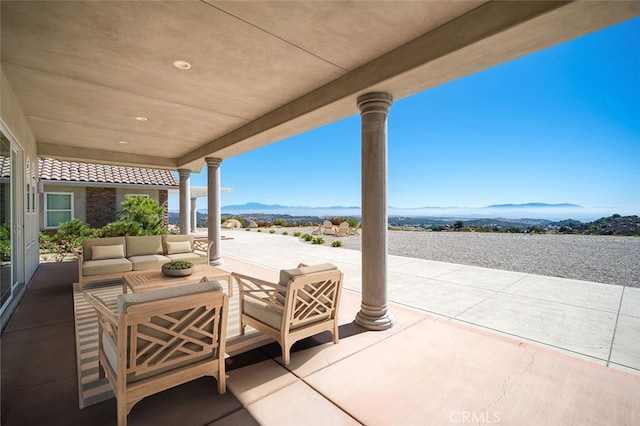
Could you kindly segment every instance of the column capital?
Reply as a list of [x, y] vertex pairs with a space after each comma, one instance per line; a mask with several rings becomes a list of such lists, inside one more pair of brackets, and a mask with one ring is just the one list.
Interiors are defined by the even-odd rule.
[[190, 176], [192, 172], [190, 169], [186, 169], [182, 168], [181, 169], [177, 169], [178, 173], [181, 178], [184, 177], [190, 177]]
[[357, 98], [357, 106], [361, 112], [361, 115], [372, 113], [387, 113], [393, 102], [393, 98], [391, 94], [384, 92], [374, 92], [370, 93], [364, 94]]
[[218, 167], [220, 166], [223, 160], [223, 159], [216, 157], [205, 157], [205, 159], [207, 166], [211, 166]]

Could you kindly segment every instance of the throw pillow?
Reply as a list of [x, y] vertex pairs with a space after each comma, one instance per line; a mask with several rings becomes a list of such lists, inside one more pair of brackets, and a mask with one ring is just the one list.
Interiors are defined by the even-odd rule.
[[166, 242], [167, 250], [167, 254], [171, 254], [188, 253], [192, 252], [191, 245], [189, 241], [176, 241], [174, 242]]

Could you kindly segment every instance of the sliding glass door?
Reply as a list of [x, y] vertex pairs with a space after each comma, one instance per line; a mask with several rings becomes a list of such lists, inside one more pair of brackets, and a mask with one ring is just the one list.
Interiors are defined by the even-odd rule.
[[3, 311], [11, 296], [12, 292], [12, 288], [16, 280], [12, 259], [14, 250], [12, 224], [11, 218], [13, 209], [12, 202], [12, 175], [15, 169], [12, 153], [11, 145], [4, 135], [0, 133], [0, 239], [0, 296], [1, 306], [0, 311]]

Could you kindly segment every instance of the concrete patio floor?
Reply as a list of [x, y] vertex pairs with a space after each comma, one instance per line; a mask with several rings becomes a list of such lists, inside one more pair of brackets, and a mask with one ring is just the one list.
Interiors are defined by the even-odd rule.
[[[129, 424], [236, 425], [327, 425], [346, 424], [391, 425], [501, 424], [508, 425], [633, 425], [640, 424], [640, 350], [638, 344], [640, 333], [640, 295], [636, 289], [391, 256], [389, 260], [388, 294], [396, 325], [388, 331], [366, 332], [352, 322], [360, 308], [360, 252], [308, 244], [288, 235], [225, 230], [221, 248], [227, 269], [277, 279], [279, 269], [329, 261], [346, 273], [339, 317], [341, 340], [334, 346], [327, 332], [294, 344], [291, 365], [283, 366], [278, 345], [273, 343], [227, 359], [228, 393], [218, 396], [213, 378], [199, 379], [142, 400], [129, 414]], [[43, 266], [2, 336], [2, 424], [115, 425], [115, 403], [112, 399], [79, 411], [75, 367], [71, 281], [78, 266], [71, 262]], [[237, 292], [230, 302], [237, 302]]]
[[[341, 337], [339, 345], [329, 343], [293, 353], [291, 365], [284, 367], [279, 357], [229, 372], [228, 387], [260, 424], [365, 424], [369, 425], [456, 424], [640, 424], [640, 363], [640, 289], [391, 256], [389, 260], [388, 295], [396, 325], [384, 332], [363, 332]], [[295, 237], [254, 232], [225, 230], [222, 251], [225, 255], [275, 270], [294, 267], [300, 262], [311, 263], [332, 262], [345, 272], [345, 286], [340, 313], [340, 324], [345, 327], [352, 322], [360, 307], [360, 252], [305, 243]]]

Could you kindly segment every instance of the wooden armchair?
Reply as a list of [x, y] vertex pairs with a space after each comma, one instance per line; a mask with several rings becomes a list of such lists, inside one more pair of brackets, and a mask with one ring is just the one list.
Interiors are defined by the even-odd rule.
[[297, 341], [324, 331], [332, 332], [334, 345], [339, 342], [338, 319], [338, 312], [343, 275], [334, 265], [328, 263], [311, 266], [301, 264], [297, 269], [281, 270], [279, 283], [273, 283], [237, 273], [231, 273], [238, 283], [240, 303], [240, 333], [244, 335], [244, 329], [248, 325], [273, 338], [281, 345], [284, 364], [289, 364], [291, 346]]
[[98, 330], [100, 377], [106, 376], [116, 396], [118, 425], [125, 426], [128, 414], [136, 403], [148, 396], [203, 376], [211, 375], [217, 378], [219, 394], [226, 393], [226, 380], [224, 364], [228, 299], [217, 280], [141, 293], [118, 295], [118, 312], [114, 313], [97, 297], [88, 292], [84, 295], [97, 312], [99, 326]]

